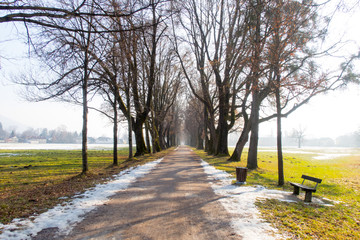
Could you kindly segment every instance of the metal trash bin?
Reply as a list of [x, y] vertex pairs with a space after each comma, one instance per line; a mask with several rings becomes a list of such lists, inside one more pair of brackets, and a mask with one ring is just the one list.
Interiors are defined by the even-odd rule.
[[235, 183], [240, 184], [246, 184], [246, 182], [247, 172], [248, 168], [240, 167], [236, 167], [236, 178], [237, 182]]

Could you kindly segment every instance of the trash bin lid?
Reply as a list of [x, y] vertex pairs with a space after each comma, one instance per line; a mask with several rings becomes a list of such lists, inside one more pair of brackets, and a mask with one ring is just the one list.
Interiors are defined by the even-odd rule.
[[249, 169], [246, 167], [236, 167], [236, 169]]

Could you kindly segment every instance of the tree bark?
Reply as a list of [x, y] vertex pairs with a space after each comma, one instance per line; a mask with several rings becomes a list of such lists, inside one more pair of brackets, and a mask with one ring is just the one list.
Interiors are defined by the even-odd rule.
[[228, 148], [228, 125], [227, 120], [229, 108], [229, 100], [227, 96], [227, 94], [224, 89], [226, 87], [223, 87], [219, 88], [219, 115], [217, 144], [216, 153], [215, 155], [223, 155], [227, 156], [229, 155]]
[[135, 157], [143, 155], [147, 153], [147, 150], [145, 144], [143, 132], [143, 121], [139, 120], [141, 119], [136, 119], [135, 123], [134, 121], [133, 124], [133, 129], [135, 136], [136, 146], [136, 150]]
[[216, 154], [218, 138], [218, 136], [217, 132], [215, 128], [215, 120], [213, 115], [211, 113], [210, 116], [208, 120], [208, 126], [210, 135], [209, 144], [209, 149], [208, 153], [211, 154]]
[[163, 148], [161, 147], [159, 134], [156, 127], [154, 125], [153, 130], [153, 153], [160, 152]]
[[90, 33], [88, 33], [87, 36], [85, 49], [84, 54], [84, 68], [82, 85], [83, 105], [83, 117], [82, 138], [82, 174], [84, 174], [88, 172], [88, 156], [87, 147], [88, 117], [88, 101], [87, 97], [89, 73], [89, 55], [90, 37]]
[[249, 150], [247, 162], [247, 168], [250, 169], [255, 169], [258, 167], [257, 156], [258, 141], [259, 125], [259, 102], [258, 104], [259, 99], [258, 92], [254, 89], [252, 104], [250, 121], [251, 127], [251, 132]]
[[248, 141], [250, 130], [250, 125], [248, 122], [244, 127], [239, 139], [237, 142], [236, 146], [232, 155], [228, 160], [229, 161], [241, 161], [241, 158], [243, 150], [245, 146], [245, 145]]
[[257, 162], [257, 158], [259, 126], [259, 116], [260, 104], [259, 87], [260, 70], [261, 48], [261, 23], [262, 3], [260, 0], [256, 0], [256, 5], [253, 6], [253, 12], [255, 20], [255, 31], [253, 47], [253, 51], [254, 51], [252, 67], [251, 80], [252, 85], [251, 90], [252, 98], [250, 119], [251, 131], [249, 150], [247, 162], [247, 167], [250, 169], [256, 169], [258, 166]]
[[203, 134], [203, 130], [200, 126], [198, 129], [197, 138], [198, 136], [197, 141], [197, 149], [201, 149], [200, 150], [204, 149], [204, 145]]
[[159, 144], [161, 149], [166, 149], [167, 147], [166, 138], [165, 140], [166, 130], [164, 132], [163, 126], [162, 128], [161, 123], [158, 123], [159, 128], [156, 128], [157, 132], [157, 138], [158, 144]]
[[204, 138], [205, 144], [204, 148], [205, 152], [209, 152], [210, 145], [208, 135], [208, 122], [207, 124], [208, 115], [205, 104], [204, 107], [203, 111], [204, 121]]
[[282, 113], [281, 104], [281, 99], [280, 92], [281, 84], [280, 61], [281, 63], [280, 56], [281, 52], [280, 45], [280, 26], [282, 17], [281, 16], [281, 12], [280, 8], [282, 7], [279, 0], [276, 1], [277, 9], [276, 7], [275, 21], [274, 34], [275, 32], [274, 40], [275, 48], [273, 52], [274, 56], [274, 60], [273, 66], [274, 64], [275, 88], [276, 107], [277, 113], [277, 144], [278, 166], [278, 185], [283, 187], [284, 183], [284, 170], [283, 164], [282, 141], [282, 129], [281, 111]]
[[280, 95], [280, 91], [279, 86], [277, 86], [276, 91], [276, 96], [277, 116], [277, 144], [278, 164], [278, 184], [279, 186], [283, 186], [284, 184], [284, 172], [283, 163], [282, 144], [282, 140], [281, 121], [281, 110]]
[[145, 121], [145, 127], [146, 141], [147, 149], [148, 153], [151, 153], [151, 148], [149, 132], [150, 130], [149, 125], [149, 121]]
[[114, 117], [113, 122], [114, 120], [113, 131], [113, 165], [116, 166], [118, 165], [118, 147], [117, 149], [118, 141], [118, 118], [117, 105], [117, 101], [115, 97], [114, 100], [113, 107], [114, 113]]
[[[127, 111], [128, 128], [128, 143], [129, 153], [128, 158], [131, 159], [132, 159], [133, 155], [133, 148], [132, 143], [133, 145], [132, 133], [133, 129], [132, 128], [133, 124], [132, 123], [131, 109], [130, 98], [130, 94], [128, 89], [126, 93], [127, 95], [127, 105], [128, 113]], [[129, 85], [130, 83], [130, 77], [129, 79]]]
[[83, 97], [83, 118], [82, 137], [82, 172], [84, 175], [87, 171], [88, 173], [88, 162], [87, 143], [87, 129], [88, 115], [87, 96], [87, 84], [88, 86], [87, 77], [87, 63], [84, 65], [86, 65], [84, 71], [84, 76], [82, 89]]

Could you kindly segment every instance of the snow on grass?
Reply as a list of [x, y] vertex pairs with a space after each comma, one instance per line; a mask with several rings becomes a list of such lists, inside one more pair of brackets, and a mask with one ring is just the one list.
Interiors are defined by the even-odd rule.
[[[335, 148], [325, 147], [322, 148], [318, 147], [308, 147], [300, 149], [292, 148], [285, 148], [283, 149], [283, 153], [287, 153], [292, 154], [292, 153], [299, 154], [309, 154], [316, 155], [318, 156], [313, 156], [312, 158], [316, 160], [329, 160], [347, 156], [354, 155], [355, 155], [354, 150], [353, 148], [349, 148], [333, 147]], [[260, 152], [275, 152], [278, 150], [274, 149], [267, 148], [263, 148], [258, 150]]]
[[350, 156], [352, 154], [326, 154], [324, 153], [318, 156], [312, 158], [314, 159], [319, 160], [326, 160], [333, 159], [346, 156]]
[[58, 228], [60, 234], [67, 234], [71, 231], [75, 224], [79, 222], [83, 219], [85, 214], [96, 208], [97, 206], [102, 205], [113, 195], [117, 192], [125, 189], [138, 178], [143, 176], [151, 171], [156, 165], [162, 161], [162, 158], [155, 161], [136, 167], [125, 170], [114, 176], [114, 179], [104, 184], [99, 184], [83, 193], [75, 196], [73, 200], [56, 206], [53, 208], [37, 216], [34, 216], [29, 219], [14, 219], [10, 224], [6, 225], [0, 224], [0, 232], [1, 230], [0, 239], [8, 240], [17, 239], [29, 239], [34, 236], [43, 229], [52, 228]]
[[[245, 239], [255, 240], [278, 239], [283, 239], [287, 237], [278, 234], [277, 229], [273, 228], [270, 224], [261, 219], [259, 210], [256, 207], [255, 203], [257, 199], [276, 199], [280, 201], [291, 202], [295, 202], [299, 200], [289, 192], [267, 189], [262, 186], [243, 186], [233, 185], [232, 182], [234, 179], [231, 175], [224, 171], [215, 168], [202, 160], [202, 165], [205, 171], [213, 181], [211, 185], [214, 191], [218, 195], [223, 196], [220, 201], [227, 211], [232, 214], [232, 226], [237, 234], [241, 235]], [[311, 202], [327, 206], [334, 206], [326, 203], [320, 199], [313, 197]]]
[[284, 238], [277, 234], [277, 230], [272, 227], [269, 223], [263, 221], [260, 217], [260, 213], [255, 206], [255, 202], [257, 198], [269, 198], [286, 199], [286, 195], [291, 194], [286, 192], [275, 190], [270, 190], [260, 186], [253, 187], [251, 186], [237, 186], [232, 184], [233, 177], [224, 171], [219, 170], [210, 165], [206, 162], [202, 160], [202, 165], [205, 171], [214, 182], [210, 184], [217, 195], [224, 196], [220, 201], [227, 211], [233, 215], [232, 222], [232, 226], [237, 233], [245, 239], [257, 240], [274, 239], [279, 239]]
[[30, 154], [25, 154], [11, 153], [0, 153], [0, 157], [8, 157], [15, 156], [19, 156], [32, 155]]

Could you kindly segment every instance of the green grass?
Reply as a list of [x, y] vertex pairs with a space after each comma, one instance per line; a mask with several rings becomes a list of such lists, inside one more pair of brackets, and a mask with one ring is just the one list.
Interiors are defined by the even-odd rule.
[[[53, 183], [78, 174], [81, 173], [81, 165], [82, 161], [81, 154], [81, 150], [0, 150], [0, 193], [1, 193], [8, 189], [24, 188], [24, 186], [32, 185], [45, 184], [49, 182]], [[88, 153], [88, 162], [90, 171], [94, 173], [111, 165], [112, 163], [112, 151], [108, 150], [90, 150]], [[120, 163], [126, 160], [127, 153], [127, 149], [119, 149]]]
[[[317, 155], [320, 150], [305, 151], [310, 153], [284, 153], [285, 186], [279, 187], [277, 184], [277, 157], [276, 152], [264, 151], [260, 151], [258, 155], [258, 170], [248, 171], [247, 182], [248, 185], [262, 185], [274, 189], [279, 189], [289, 191], [294, 190], [287, 181], [297, 182], [301, 182], [301, 175], [304, 174], [323, 179], [323, 182], [318, 186], [317, 191], [313, 196], [333, 202], [335, 206], [325, 206], [314, 204], [306, 204], [303, 202], [294, 203], [282, 202], [275, 199], [270, 199], [256, 202], [256, 204], [262, 213], [262, 217], [279, 229], [279, 231], [285, 233], [291, 237], [288, 239], [360, 239], [360, 149], [354, 149], [351, 155], [328, 160], [314, 160], [313, 157]], [[226, 171], [235, 177], [235, 167], [246, 167], [247, 152], [244, 153], [240, 162], [227, 162], [227, 157], [216, 157], [208, 155], [202, 151], [194, 150], [201, 158], [217, 168]]]
[[7, 224], [15, 218], [28, 217], [35, 213], [41, 213], [61, 202], [67, 201], [61, 198], [71, 196], [97, 184], [106, 181], [115, 174], [127, 168], [155, 160], [167, 154], [171, 149], [166, 150], [156, 154], [147, 155], [127, 161], [128, 149], [118, 149], [119, 166], [112, 166], [113, 157], [111, 150], [88, 150], [88, 156], [89, 172], [85, 175], [81, 174], [82, 170], [81, 150], [0, 150], [0, 223]]

